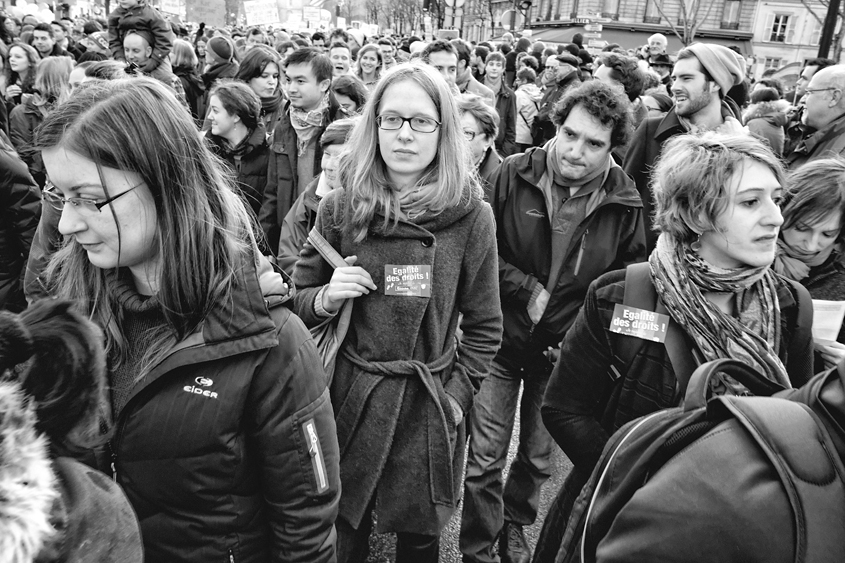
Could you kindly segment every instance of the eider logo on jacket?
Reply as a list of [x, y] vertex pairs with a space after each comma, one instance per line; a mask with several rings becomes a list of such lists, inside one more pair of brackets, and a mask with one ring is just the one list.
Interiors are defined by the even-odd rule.
[[193, 394], [199, 395], [206, 398], [217, 399], [219, 395], [216, 393], [207, 389], [203, 389], [200, 387], [208, 387], [213, 384], [213, 380], [200, 376], [195, 379], [195, 383], [199, 386], [188, 385], [184, 386], [183, 391]]

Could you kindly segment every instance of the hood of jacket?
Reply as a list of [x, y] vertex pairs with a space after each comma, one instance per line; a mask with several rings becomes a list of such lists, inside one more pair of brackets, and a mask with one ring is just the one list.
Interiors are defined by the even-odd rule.
[[524, 93], [534, 102], [539, 102], [542, 97], [543, 93], [535, 84], [529, 83], [530, 84], [525, 84], [519, 87], [516, 91]]
[[267, 139], [266, 130], [264, 124], [259, 121], [258, 126], [245, 138], [245, 146], [242, 153], [240, 153], [239, 147], [230, 147], [228, 141], [219, 136], [211, 134], [210, 129], [206, 136], [209, 141], [213, 146], [214, 151], [220, 156], [224, 158], [228, 158], [238, 152], [244, 156], [249, 154], [258, 148], [267, 145]]
[[769, 102], [761, 102], [754, 104], [750, 104], [743, 115], [743, 122], [746, 123], [751, 120], [761, 118], [765, 120], [773, 126], [780, 127], [786, 125], [789, 119], [787, 114], [790, 104], [785, 100], [778, 100]]
[[10, 381], [0, 382], [0, 548], [4, 561], [33, 561], [55, 534], [51, 521], [52, 507], [60, 495], [56, 478], [52, 470], [47, 439], [35, 430], [36, 416], [32, 405], [27, 406], [18, 382]]
[[[546, 161], [547, 153], [544, 147], [532, 147], [524, 153], [512, 156], [514, 160], [514, 169], [521, 178], [539, 190], [540, 180], [546, 172]], [[624, 205], [641, 208], [642, 201], [634, 183], [615, 163], [611, 162], [610, 174], [614, 174], [618, 170], [628, 181], [609, 182], [611, 191], [607, 192], [605, 201], [610, 201]], [[608, 186], [607, 180], [603, 185]]]

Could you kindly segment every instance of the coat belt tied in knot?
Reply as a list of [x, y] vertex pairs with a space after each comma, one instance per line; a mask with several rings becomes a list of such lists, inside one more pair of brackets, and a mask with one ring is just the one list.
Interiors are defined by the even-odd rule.
[[[409, 377], [416, 376], [423, 385], [431, 399], [426, 406], [426, 416], [418, 422], [428, 421], [427, 442], [428, 450], [431, 500], [436, 504], [453, 505], [454, 485], [452, 470], [453, 446], [450, 442], [449, 433], [456, 425], [453, 421], [451, 408], [441, 382], [435, 375], [448, 369], [454, 363], [456, 348], [454, 344], [443, 355], [428, 365], [419, 360], [367, 361], [349, 346], [344, 346], [341, 351], [344, 357], [362, 372], [357, 376], [348, 393], [337, 411], [336, 418], [341, 460], [362, 417], [369, 397], [377, 384], [385, 378]], [[389, 444], [393, 437], [385, 437], [385, 442]]]

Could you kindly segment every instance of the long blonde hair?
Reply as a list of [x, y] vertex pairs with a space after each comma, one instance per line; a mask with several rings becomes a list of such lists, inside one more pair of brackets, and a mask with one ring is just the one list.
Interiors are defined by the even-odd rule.
[[370, 223], [378, 212], [384, 215], [382, 229], [387, 230], [391, 222], [395, 225], [400, 217], [400, 195], [392, 186], [379, 146], [376, 120], [386, 90], [395, 84], [411, 80], [420, 86], [431, 99], [437, 111], [440, 123], [438, 149], [435, 157], [416, 184], [419, 189], [427, 185], [416, 205], [434, 214], [461, 203], [468, 204], [470, 198], [465, 196], [465, 187], [480, 194], [481, 190], [474, 172], [469, 145], [463, 133], [457, 103], [445, 80], [436, 70], [426, 64], [401, 64], [387, 71], [377, 85], [347, 143], [349, 150], [343, 158], [341, 182], [350, 195], [352, 214], [351, 224], [346, 225], [356, 242], [365, 240]]
[[[37, 134], [36, 147], [41, 150], [59, 147], [93, 161], [97, 166], [132, 172], [140, 175], [152, 194], [157, 214], [156, 246], [162, 265], [157, 296], [167, 325], [149, 336], [151, 340], [141, 364], [140, 377], [166, 355], [171, 346], [196, 330], [215, 304], [230, 299], [237, 273], [248, 260], [254, 260], [255, 236], [250, 217], [223, 165], [207, 148], [188, 113], [169, 89], [155, 79], [139, 77], [109, 81], [90, 81], [79, 86], [67, 102], [48, 114]], [[120, 324], [121, 310], [108, 288], [107, 272], [90, 264], [84, 249], [70, 237], [52, 259], [47, 270], [51, 291], [59, 297], [76, 300], [105, 332], [107, 351], [114, 367], [126, 359], [126, 344]], [[110, 205], [101, 211], [115, 213]]]

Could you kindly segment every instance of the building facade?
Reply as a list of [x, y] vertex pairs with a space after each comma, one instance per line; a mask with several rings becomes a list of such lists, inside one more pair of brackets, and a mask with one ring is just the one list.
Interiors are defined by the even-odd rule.
[[826, 7], [816, 0], [807, 0], [807, 6], [799, 0], [760, 1], [754, 24], [753, 49], [755, 60], [751, 75], [759, 79], [765, 71], [770, 69], [778, 71], [777, 76], [787, 83], [795, 82], [805, 61], [817, 56], [823, 21], [826, 13]]

